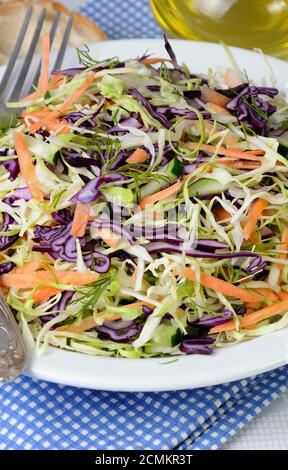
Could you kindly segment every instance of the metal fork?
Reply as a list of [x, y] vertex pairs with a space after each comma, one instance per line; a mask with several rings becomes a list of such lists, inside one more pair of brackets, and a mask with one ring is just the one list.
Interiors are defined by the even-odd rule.
[[[0, 85], [0, 116], [7, 115], [7, 118], [10, 118], [11, 114], [15, 112], [15, 108], [11, 109], [6, 107], [5, 103], [13, 101], [19, 101], [23, 96], [23, 89], [27, 81], [26, 79], [31, 68], [32, 61], [40, 36], [45, 18], [46, 12], [45, 8], [42, 9], [37, 22], [29, 47], [21, 65], [21, 67], [14, 85], [11, 90], [11, 79], [23, 41], [26, 35], [33, 11], [33, 7], [30, 7], [27, 11], [23, 24], [8, 63]], [[73, 18], [71, 15], [68, 19], [59, 51], [52, 69], [56, 70], [60, 68], [62, 64], [69, 39], [73, 23]], [[52, 46], [60, 17], [60, 12], [55, 17], [50, 30], [50, 41]], [[33, 90], [33, 85], [36, 85], [40, 72], [40, 62], [29, 88]], [[7, 95], [6, 90], [10, 90]]]
[[[5, 93], [8, 88], [9, 91], [10, 79], [12, 74], [24, 39], [32, 16], [33, 8], [31, 6], [28, 10], [18, 37], [5, 71], [0, 86], [0, 107], [1, 125], [5, 127], [5, 115], [7, 122], [11, 121], [12, 110], [5, 106], [5, 102], [10, 101], [18, 101], [22, 98], [22, 93], [35, 51], [42, 29], [46, 13], [44, 7], [41, 12], [27, 52], [20, 69], [19, 74], [16, 79], [15, 84], [5, 100]], [[28, 354], [24, 342], [13, 315], [3, 295], [0, 292], [0, 383], [15, 379], [23, 370], [27, 361]], [[54, 64], [54, 69], [58, 69], [61, 67], [72, 27], [73, 21], [73, 17], [69, 17], [60, 48]], [[57, 28], [59, 22], [60, 14], [56, 14], [50, 32], [50, 40], [52, 45]], [[40, 63], [39, 63], [30, 87], [37, 83], [40, 71]]]

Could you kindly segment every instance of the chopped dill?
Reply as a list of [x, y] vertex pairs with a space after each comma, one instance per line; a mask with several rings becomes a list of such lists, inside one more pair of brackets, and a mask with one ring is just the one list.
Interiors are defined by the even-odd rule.
[[114, 280], [115, 280], [117, 276], [117, 271], [113, 270], [106, 275], [102, 276], [94, 282], [81, 287], [82, 288], [77, 289], [77, 294], [76, 299], [70, 303], [78, 303], [83, 304], [79, 310], [78, 315], [84, 318], [90, 310], [92, 313], [97, 303], [100, 298], [109, 287]]

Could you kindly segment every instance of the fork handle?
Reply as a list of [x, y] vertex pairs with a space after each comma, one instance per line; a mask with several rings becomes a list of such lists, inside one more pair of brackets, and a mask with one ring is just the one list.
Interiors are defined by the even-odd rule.
[[13, 315], [7, 304], [5, 299], [0, 292], [0, 383], [10, 381], [16, 378], [22, 371], [25, 366], [27, 359], [27, 354], [22, 335], [19, 330]]

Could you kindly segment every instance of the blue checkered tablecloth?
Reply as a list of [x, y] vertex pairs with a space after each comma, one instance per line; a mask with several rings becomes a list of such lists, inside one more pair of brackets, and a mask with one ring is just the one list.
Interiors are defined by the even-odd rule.
[[[88, 449], [92, 450], [115, 449], [177, 449], [181, 450], [216, 449], [220, 446], [247, 424], [275, 399], [288, 390], [288, 366], [254, 378], [224, 385], [189, 391], [157, 393], [113, 393], [68, 387], [35, 380], [25, 377], [19, 377], [14, 383], [0, 386], [0, 449]], [[110, 38], [156, 37], [161, 35], [161, 30], [153, 18], [149, 8], [148, 0], [94, 0], [81, 7], [81, 11], [99, 24]]]
[[73, 388], [22, 377], [13, 383], [0, 387], [0, 449], [58, 449], [112, 450], [135, 449], [140, 450], [147, 449], [166, 450], [170, 449], [187, 450], [205, 450], [216, 449], [246, 425], [266, 407], [288, 389], [288, 366], [257, 377], [229, 384], [190, 391], [155, 393], [116, 393]]

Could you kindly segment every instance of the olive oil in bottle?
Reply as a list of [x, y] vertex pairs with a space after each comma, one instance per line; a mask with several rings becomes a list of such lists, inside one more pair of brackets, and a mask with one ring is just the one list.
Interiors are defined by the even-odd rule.
[[288, 0], [150, 0], [153, 12], [162, 27], [167, 31], [170, 36], [188, 39], [215, 42], [222, 41], [227, 44], [245, 48], [261, 48], [265, 53], [283, 58], [288, 58]]

